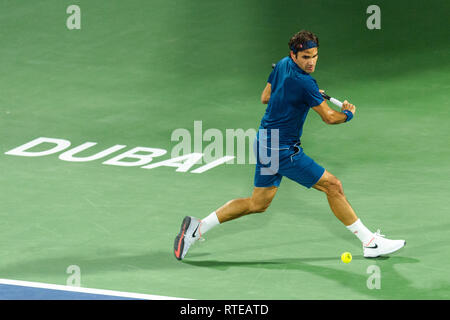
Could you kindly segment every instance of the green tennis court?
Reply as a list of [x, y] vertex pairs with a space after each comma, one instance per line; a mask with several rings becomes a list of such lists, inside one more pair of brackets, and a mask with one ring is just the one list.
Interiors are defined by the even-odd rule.
[[[450, 225], [449, 73], [449, 3], [445, 1], [286, 1], [252, 0], [246, 1], [88, 0], [56, 0], [22, 1], [2, 0], [0, 7], [0, 93], [0, 278], [63, 285], [68, 284], [70, 265], [79, 267], [81, 287], [196, 299], [449, 299]], [[307, 189], [285, 178], [269, 210], [226, 223], [205, 234], [206, 242], [196, 243], [182, 263], [174, 258], [173, 242], [184, 216], [205, 217], [230, 199], [250, 196], [253, 186], [254, 164], [223, 163], [201, 173], [190, 172], [206, 164], [197, 162], [184, 172], [167, 163], [150, 169], [132, 163], [148, 149], [143, 149], [116, 166], [103, 163], [136, 147], [167, 150], [146, 165], [172, 159], [171, 151], [179, 142], [170, 140], [175, 129], [185, 129], [192, 134], [191, 153], [195, 153], [194, 121], [201, 121], [203, 133], [211, 128], [224, 135], [227, 129], [257, 130], [266, 107], [259, 100], [273, 63], [288, 55], [288, 38], [301, 29], [311, 30], [320, 37], [319, 61], [314, 76], [320, 87], [340, 100], [347, 99], [358, 107], [354, 121], [334, 127], [324, 124], [316, 113], [310, 112], [301, 137], [305, 152], [341, 180], [350, 203], [367, 226], [392, 238], [407, 239], [406, 247], [388, 258], [364, 259], [360, 242], [334, 217], [322, 192]], [[70, 141], [70, 147], [52, 154], [30, 157], [6, 153], [40, 137]], [[66, 161], [58, 156], [87, 142], [97, 143], [73, 156], [88, 157], [117, 145], [124, 147], [93, 161]], [[381, 29], [368, 30], [366, 8], [374, 3], [381, 8]], [[71, 14], [66, 11], [70, 5], [79, 5], [81, 29], [69, 30], [66, 23]], [[35, 146], [28, 152], [42, 152], [56, 146], [48, 143]], [[344, 264], [339, 256], [348, 250], [354, 256], [350, 264]], [[203, 149], [212, 142], [203, 138]], [[379, 270], [374, 281], [372, 270]]]

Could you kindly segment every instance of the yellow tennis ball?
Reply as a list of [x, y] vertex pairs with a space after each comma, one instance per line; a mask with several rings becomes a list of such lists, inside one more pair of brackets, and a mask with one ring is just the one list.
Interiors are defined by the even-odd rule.
[[341, 255], [341, 259], [344, 263], [348, 263], [351, 262], [352, 258], [352, 257], [351, 253], [347, 252], [345, 252]]

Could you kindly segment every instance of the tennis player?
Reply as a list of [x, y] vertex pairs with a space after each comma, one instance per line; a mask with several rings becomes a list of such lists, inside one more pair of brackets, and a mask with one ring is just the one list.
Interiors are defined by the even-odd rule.
[[294, 35], [289, 41], [290, 55], [282, 59], [276, 64], [269, 77], [261, 96], [262, 103], [268, 105], [259, 128], [254, 147], [257, 161], [254, 178], [254, 188], [251, 197], [231, 200], [201, 220], [188, 215], [183, 219], [180, 231], [174, 241], [174, 254], [177, 259], [182, 260], [186, 255], [191, 245], [216, 226], [249, 214], [263, 212], [267, 210], [277, 191], [283, 176], [288, 178], [307, 188], [313, 188], [325, 193], [332, 212], [362, 243], [364, 257], [371, 258], [390, 254], [405, 246], [405, 240], [390, 240], [381, 235], [379, 230], [375, 233], [371, 232], [357, 216], [346, 198], [341, 181], [304, 153], [300, 140], [304, 123], [310, 109], [318, 113], [325, 124], [345, 124], [354, 118], [356, 107], [347, 101], [343, 102], [342, 113], [331, 109], [322, 96], [315, 80], [310, 74], [314, 72], [318, 58], [319, 38], [309, 31], [302, 30]]

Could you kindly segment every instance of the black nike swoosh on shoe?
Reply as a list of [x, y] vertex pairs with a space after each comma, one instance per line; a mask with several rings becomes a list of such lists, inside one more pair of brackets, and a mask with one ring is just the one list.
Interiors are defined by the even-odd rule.
[[196, 237], [196, 233], [200, 225], [201, 224], [198, 224], [192, 235], [192, 237]]
[[371, 247], [366, 247], [364, 248], [374, 249], [378, 248], [378, 246], [376, 243], [375, 246]]

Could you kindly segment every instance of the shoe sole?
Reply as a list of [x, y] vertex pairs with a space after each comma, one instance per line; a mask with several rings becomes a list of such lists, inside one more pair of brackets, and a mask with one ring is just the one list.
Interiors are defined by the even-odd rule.
[[406, 246], [406, 242], [405, 240], [403, 245], [404, 246], [402, 246], [398, 248], [393, 250], [386, 253], [381, 254], [376, 256], [364, 256], [364, 258], [376, 258], [385, 256], [396, 252], [402, 248]]
[[191, 218], [187, 215], [183, 220], [182, 225], [181, 223], [180, 231], [176, 237], [174, 243], [174, 254], [177, 260], [182, 260], [184, 249], [184, 235], [187, 230], [188, 229], [191, 222]]

